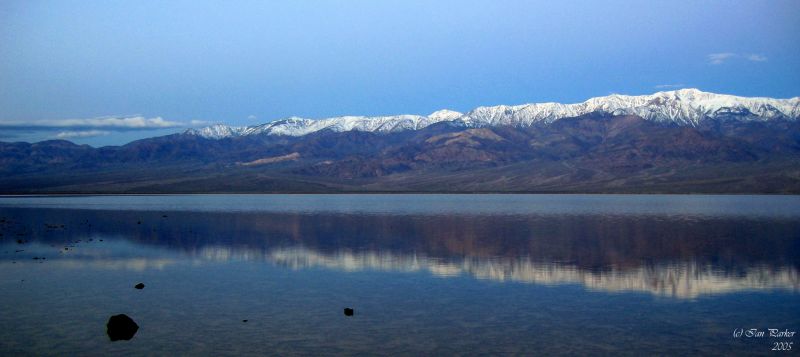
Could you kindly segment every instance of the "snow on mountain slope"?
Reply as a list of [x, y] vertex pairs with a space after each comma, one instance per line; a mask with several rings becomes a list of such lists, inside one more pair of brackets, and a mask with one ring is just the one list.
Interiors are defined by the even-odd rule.
[[676, 91], [660, 92], [651, 95], [637, 96], [615, 95], [593, 98], [579, 104], [542, 103], [511, 106], [479, 107], [466, 114], [464, 119], [467, 125], [484, 126], [502, 125], [527, 126], [540, 122], [549, 123], [559, 119], [578, 116], [594, 112], [599, 112], [617, 115], [636, 115], [645, 119], [662, 122], [672, 122], [682, 125], [697, 125], [703, 120], [727, 117], [734, 117], [740, 120], [796, 119], [800, 116], [800, 97], [790, 99], [754, 98], [740, 97], [703, 92], [696, 89], [684, 89]]
[[197, 129], [189, 129], [184, 133], [189, 134], [196, 135], [212, 139], [219, 139], [241, 135], [245, 128], [246, 127], [233, 127], [221, 124], [213, 125]]
[[446, 110], [440, 110], [428, 116], [412, 115], [380, 116], [376, 117], [354, 116], [348, 116], [320, 119], [308, 119], [295, 117], [259, 125], [244, 127], [227, 127], [223, 125], [217, 125], [196, 129], [189, 129], [185, 133], [204, 137], [216, 139], [227, 137], [262, 134], [275, 135], [300, 136], [323, 130], [329, 130], [337, 132], [349, 131], [394, 132], [406, 130], [417, 130], [428, 126], [434, 123], [444, 121], [452, 121], [464, 115], [462, 113]]
[[503, 105], [477, 108], [465, 114], [448, 110], [440, 110], [427, 116], [411, 115], [380, 116], [376, 117], [349, 116], [320, 119], [291, 118], [249, 127], [233, 127], [218, 125], [197, 129], [189, 129], [185, 133], [215, 139], [236, 136], [261, 134], [274, 135], [301, 136], [322, 130], [343, 131], [392, 132], [407, 130], [417, 130], [439, 122], [460, 122], [469, 127], [502, 126], [529, 126], [539, 123], [549, 124], [557, 120], [597, 112], [619, 115], [635, 115], [648, 120], [695, 126], [705, 120], [728, 119], [747, 121], [753, 120], [764, 121], [778, 119], [797, 120], [800, 116], [800, 97], [781, 99], [758, 97], [742, 97], [704, 92], [696, 89], [680, 89], [682, 90], [659, 92], [651, 95], [633, 96], [615, 94], [603, 97], [592, 98], [584, 102], [572, 104], [551, 103], [539, 103], [510, 106]]

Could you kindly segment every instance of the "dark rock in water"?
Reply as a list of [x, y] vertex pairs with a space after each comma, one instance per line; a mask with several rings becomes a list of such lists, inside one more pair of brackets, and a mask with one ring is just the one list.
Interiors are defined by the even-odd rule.
[[134, 286], [137, 289], [143, 289], [145, 286], [145, 284], [141, 283], [139, 283]]
[[249, 320], [245, 319], [241, 321], [244, 323], [247, 323], [248, 321]]
[[141, 224], [141, 221], [137, 221], [137, 224]]
[[165, 218], [169, 217], [166, 215], [161, 216], [164, 218]]
[[351, 308], [344, 308], [344, 315], [347, 316], [353, 316], [354, 314], [354, 310]]
[[131, 318], [124, 314], [118, 314], [110, 317], [107, 323], [107, 332], [108, 336], [111, 341], [126, 340], [130, 340], [136, 333], [139, 327]]

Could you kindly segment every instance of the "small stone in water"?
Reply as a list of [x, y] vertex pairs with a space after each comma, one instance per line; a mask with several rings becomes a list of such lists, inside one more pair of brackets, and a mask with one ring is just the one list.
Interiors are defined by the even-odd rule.
[[107, 333], [111, 341], [126, 340], [130, 340], [136, 333], [139, 327], [131, 318], [124, 314], [118, 314], [110, 317], [107, 323]]
[[347, 316], [353, 316], [354, 314], [354, 310], [351, 308], [344, 308], [344, 315]]

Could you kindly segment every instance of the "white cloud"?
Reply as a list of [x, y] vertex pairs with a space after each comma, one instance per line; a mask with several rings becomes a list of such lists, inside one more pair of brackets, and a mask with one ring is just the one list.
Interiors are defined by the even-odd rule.
[[246, 118], [249, 120], [256, 120], [257, 118], [257, 116], [251, 114], [252, 115], [250, 115]]
[[767, 57], [761, 54], [749, 54], [745, 56], [746, 59], [750, 61], [761, 62], [767, 61]]
[[729, 59], [736, 56], [736, 54], [734, 53], [729, 53], [725, 52], [727, 53], [715, 53], [707, 55], [707, 58], [710, 64], [714, 65], [718, 65], [723, 63]]
[[663, 84], [655, 85], [654, 88], [659, 89], [670, 89], [681, 88], [685, 87], [685, 85], [681, 83], [682, 84]]
[[92, 137], [109, 135], [110, 133], [109, 131], [95, 130], [88, 130], [84, 131], [66, 131], [60, 132], [54, 136], [60, 139], [81, 138], [85, 138]]
[[178, 129], [208, 125], [208, 121], [196, 120], [174, 121], [166, 120], [161, 117], [146, 117], [138, 115], [112, 116], [91, 118], [71, 119], [15, 120], [0, 119], [0, 141], [27, 141], [32, 142], [52, 139], [79, 140], [116, 145], [115, 141], [140, 139], [149, 136], [162, 135], [178, 131]]
[[755, 62], [764, 62], [768, 60], [766, 56], [762, 54], [743, 54], [726, 52], [724, 53], [715, 53], [707, 55], [707, 59], [710, 64], [714, 65], [718, 65], [722, 64], [731, 59], [738, 58], [742, 58], [748, 61]]
[[186, 125], [184, 123], [172, 121], [167, 121], [160, 117], [146, 118], [142, 116], [130, 116], [128, 117], [110, 117], [75, 119], [62, 119], [42, 120], [20, 121], [0, 121], [0, 127], [13, 128], [27, 128], [36, 129], [49, 128], [53, 129], [64, 128], [97, 128], [123, 130], [156, 129], [181, 127]]

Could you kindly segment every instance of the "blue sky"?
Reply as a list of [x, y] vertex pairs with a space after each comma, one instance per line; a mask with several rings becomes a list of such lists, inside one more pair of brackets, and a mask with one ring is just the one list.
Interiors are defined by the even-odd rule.
[[7, 1], [0, 2], [0, 141], [33, 141], [60, 138], [93, 145], [123, 144], [133, 139], [176, 132], [201, 123], [256, 124], [294, 115], [315, 118], [343, 115], [425, 114], [444, 108], [465, 112], [477, 106], [550, 101], [577, 102], [611, 93], [642, 94], [685, 87], [729, 94], [789, 98], [800, 94], [800, 1], [363, 1]]

